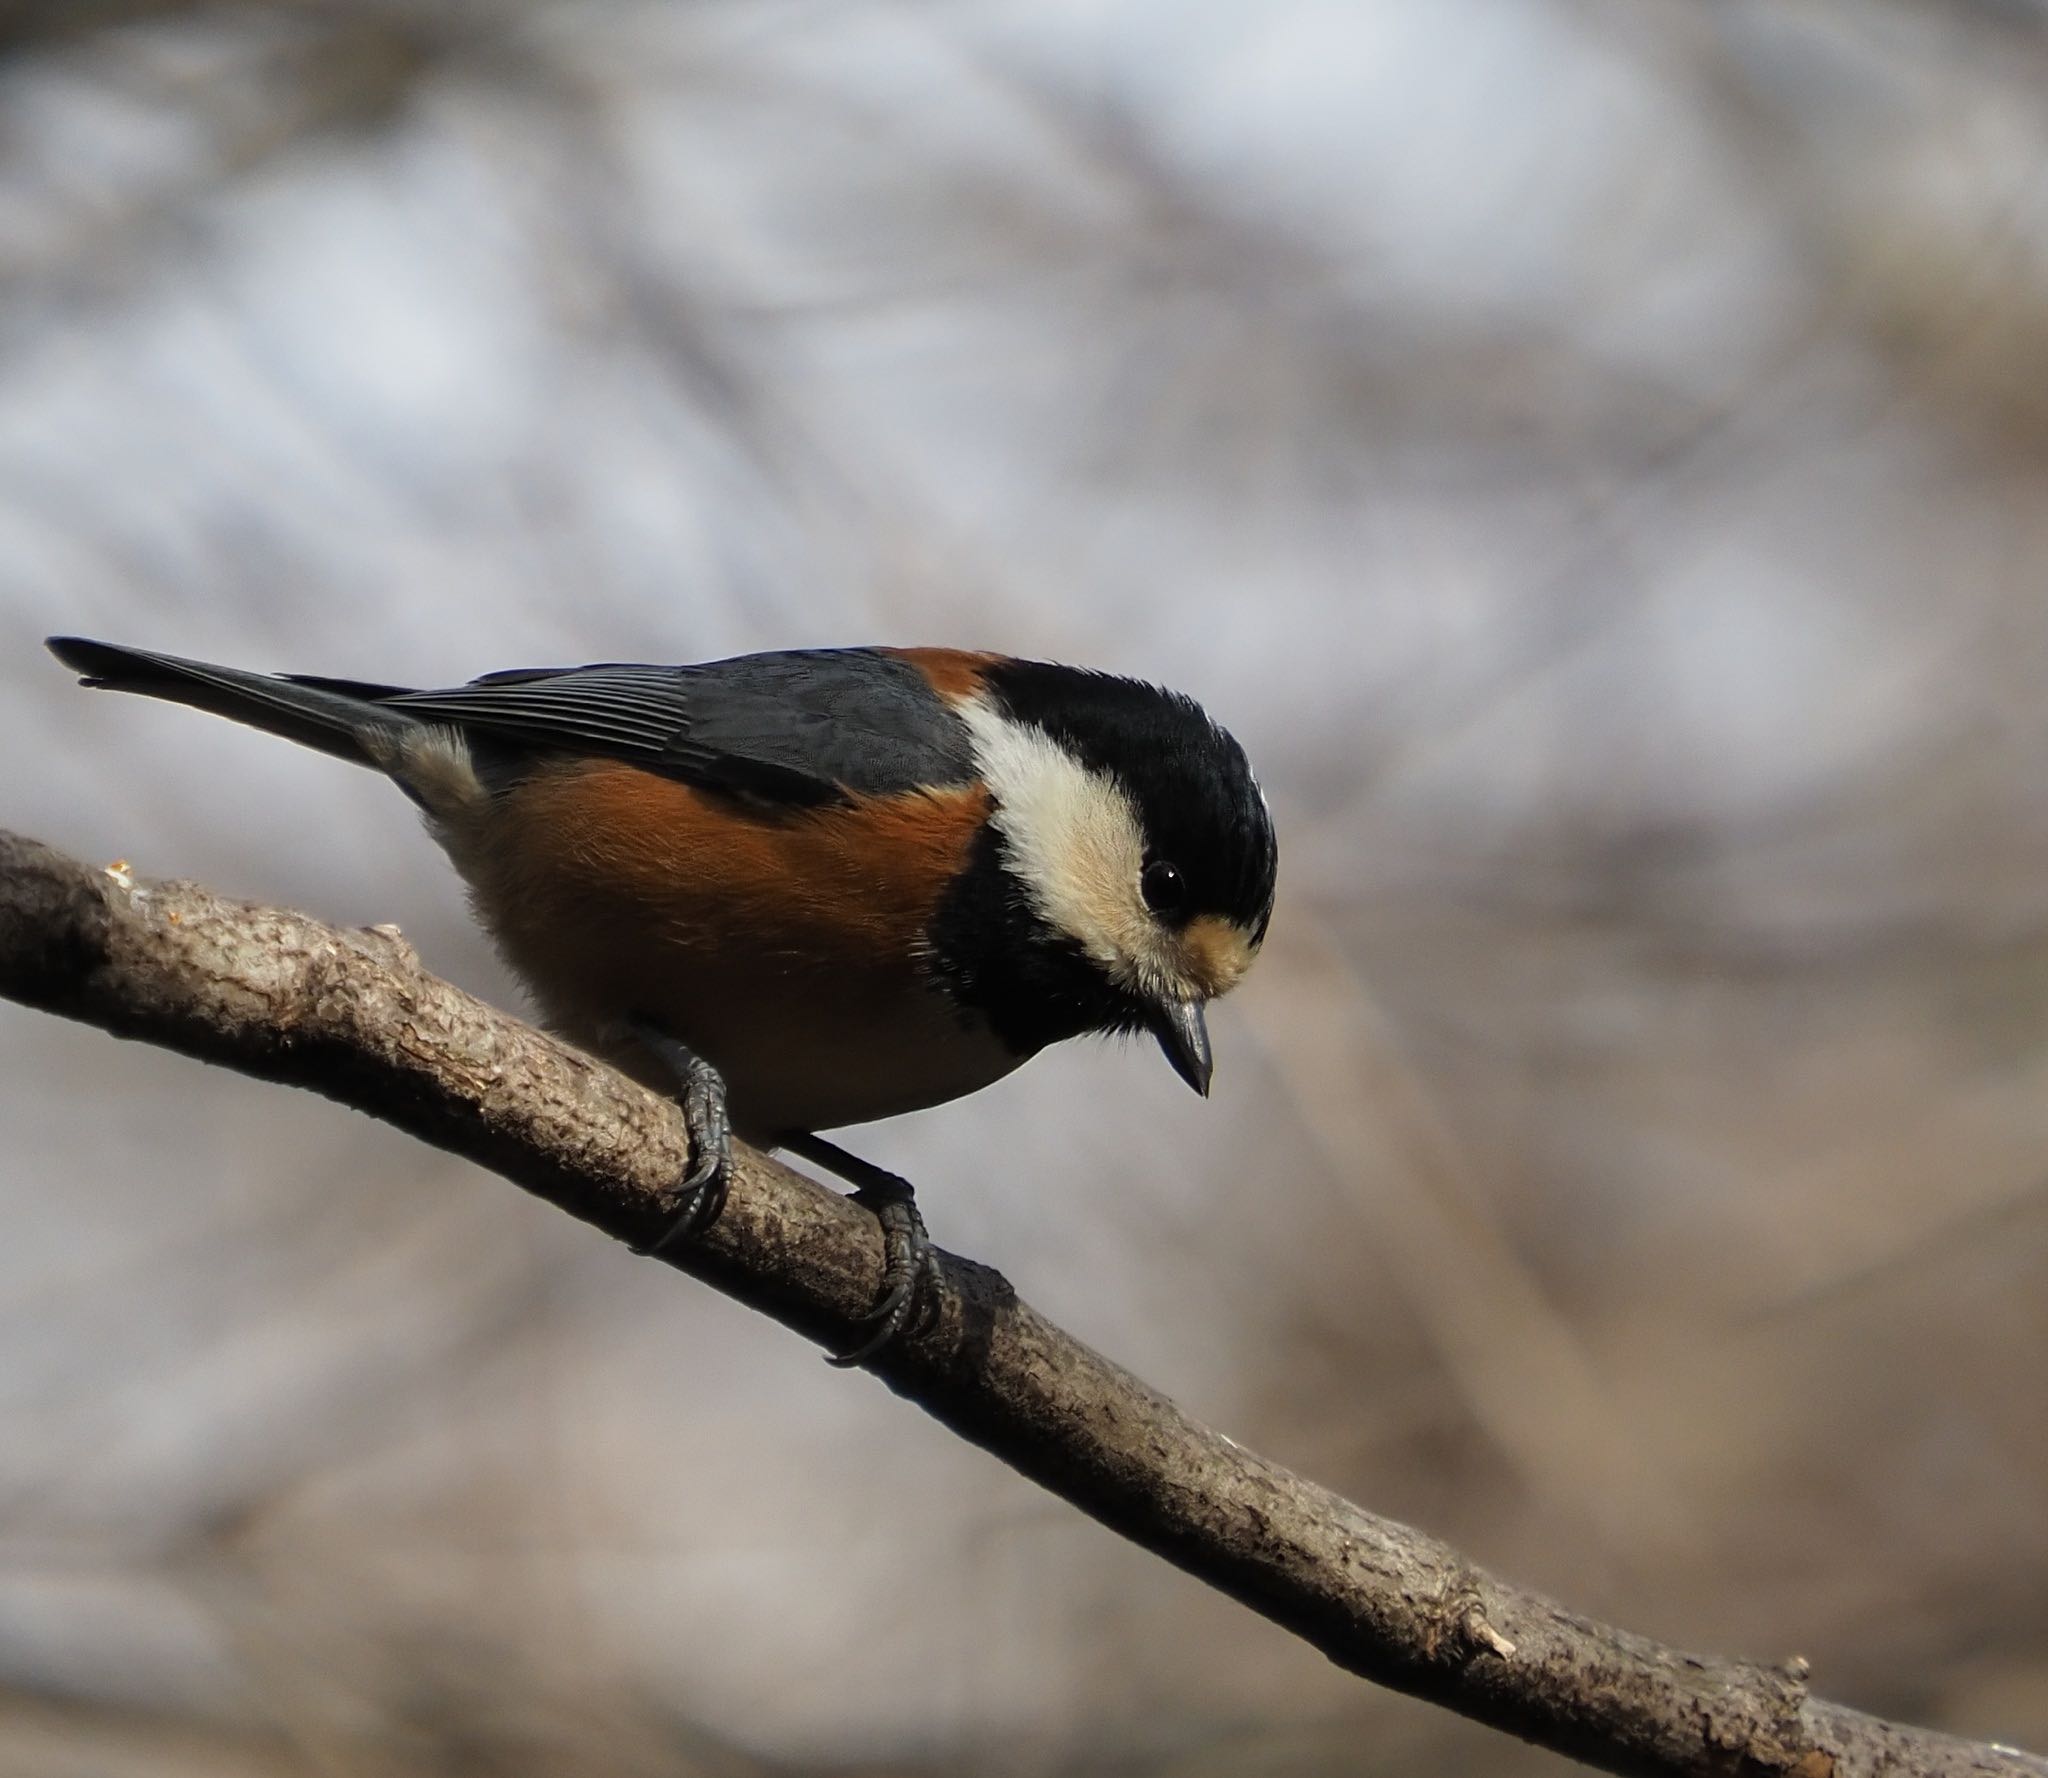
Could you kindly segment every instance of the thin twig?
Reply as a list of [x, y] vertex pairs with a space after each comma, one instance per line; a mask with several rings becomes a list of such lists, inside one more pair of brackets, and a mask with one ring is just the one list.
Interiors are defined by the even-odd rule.
[[[890, 1387], [1080, 1509], [1295, 1632], [1347, 1669], [1613, 1772], [1855, 1778], [1910, 1774], [2048, 1774], [2048, 1760], [1884, 1722], [1808, 1696], [1804, 1663], [1776, 1667], [1690, 1656], [1579, 1616], [1484, 1573], [1438, 1540], [1368, 1513], [1203, 1426], [1035, 1313], [991, 1270], [946, 1256], [951, 1302], [936, 1328], [873, 1362]], [[97, 872], [36, 843], [0, 833], [0, 992], [23, 1003], [343, 1101], [487, 1167], [622, 1241], [645, 1241], [664, 1226], [666, 1197], [688, 1159], [679, 1115], [664, 1099], [430, 975], [391, 930], [337, 930], [298, 913], [239, 904], [187, 883], [143, 883], [122, 867]], [[844, 1346], [880, 1280], [881, 1246], [868, 1213], [761, 1155], [742, 1149], [726, 1214], [671, 1263], [814, 1339]]]

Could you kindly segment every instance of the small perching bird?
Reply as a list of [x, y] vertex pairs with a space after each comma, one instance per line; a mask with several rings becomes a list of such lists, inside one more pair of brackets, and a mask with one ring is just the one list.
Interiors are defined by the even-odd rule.
[[297, 675], [268, 676], [85, 639], [53, 637], [49, 647], [88, 684], [164, 698], [229, 717], [387, 774], [417, 805], [468, 887], [475, 913], [556, 1031], [682, 1100], [694, 1156], [664, 1248], [706, 1227], [723, 1205], [732, 1133], [813, 1159], [850, 1181], [883, 1223], [888, 1261], [871, 1336], [839, 1362], [865, 1359], [932, 1306], [930, 1249], [908, 1185], [819, 1138], [816, 1132], [928, 1107], [990, 1084], [1048, 1045], [1083, 1033], [1151, 1032], [1182, 1079], [1206, 1095], [1212, 1063], [1203, 1007], [1238, 983], [1257, 955], [1271, 917], [1278, 851], [1267, 806], [1239, 744], [1190, 698], [1127, 678], [996, 655], [937, 649], [858, 648], [767, 653], [690, 666], [615, 664], [502, 672], [438, 692]]

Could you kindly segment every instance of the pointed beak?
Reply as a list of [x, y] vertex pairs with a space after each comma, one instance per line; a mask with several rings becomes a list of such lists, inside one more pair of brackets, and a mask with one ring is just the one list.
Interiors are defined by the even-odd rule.
[[1202, 1003], [1193, 1001], [1164, 1002], [1155, 1008], [1149, 1025], [1164, 1054], [1178, 1075], [1200, 1095], [1208, 1096], [1213, 1069], [1213, 1059]]

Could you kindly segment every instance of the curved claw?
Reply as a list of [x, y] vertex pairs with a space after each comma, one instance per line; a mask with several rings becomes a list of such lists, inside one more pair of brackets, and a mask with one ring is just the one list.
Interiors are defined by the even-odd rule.
[[719, 1152], [710, 1149], [677, 1189], [678, 1209], [670, 1223], [653, 1241], [632, 1250], [641, 1256], [659, 1256], [708, 1229], [723, 1211], [729, 1187], [729, 1165]]
[[[843, 1354], [825, 1354], [825, 1362], [835, 1368], [854, 1368], [879, 1352], [905, 1332], [907, 1320], [913, 1305], [913, 1293], [908, 1285], [902, 1285], [890, 1293], [883, 1306], [884, 1319], [874, 1334], [853, 1349]], [[859, 1318], [864, 1322], [876, 1318], [876, 1311]]]
[[890, 1283], [885, 1281], [882, 1295], [871, 1308], [854, 1318], [855, 1326], [868, 1326], [900, 1319], [913, 1296], [919, 1294], [920, 1279], [902, 1278]]
[[678, 1101], [690, 1141], [692, 1164], [677, 1188], [677, 1211], [667, 1228], [651, 1242], [634, 1250], [643, 1255], [661, 1255], [710, 1228], [725, 1208], [732, 1169], [732, 1137], [723, 1080], [712, 1065], [644, 1019], [626, 1020], [626, 1031], [675, 1073], [679, 1087]]
[[852, 1195], [874, 1211], [883, 1233], [885, 1260], [881, 1293], [875, 1305], [858, 1318], [858, 1326], [873, 1326], [875, 1331], [849, 1352], [825, 1357], [834, 1368], [855, 1368], [901, 1337], [922, 1332], [936, 1321], [943, 1295], [943, 1276], [908, 1184], [886, 1175]]

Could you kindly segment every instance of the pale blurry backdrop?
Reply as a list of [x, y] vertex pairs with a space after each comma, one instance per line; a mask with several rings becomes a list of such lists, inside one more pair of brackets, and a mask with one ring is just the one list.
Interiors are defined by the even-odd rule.
[[[264, 667], [437, 684], [499, 667], [866, 641], [992, 646], [1152, 675], [1203, 697], [1258, 761], [1281, 825], [1281, 899], [1265, 963], [1214, 1018], [1219, 1090], [1200, 1104], [1147, 1049], [1072, 1045], [981, 1096], [853, 1139], [920, 1181], [934, 1233], [1232, 1435], [1585, 1610], [1694, 1647], [1810, 1661], [1827, 1695], [1974, 1735], [2048, 1744], [2048, 10], [2030, 0], [1394, 0], [272, 4], [12, 0], [0, 18], [0, 822], [87, 855], [410, 934], [432, 967], [494, 998], [514, 995], [405, 802], [371, 776], [190, 712], [77, 692], [38, 641], [62, 628]], [[795, 1339], [470, 1169], [328, 1104], [0, 1006], [0, 1770], [33, 1778], [502, 1775], [1539, 1773], [1562, 1763], [1373, 1689], [1090, 1524]]]

